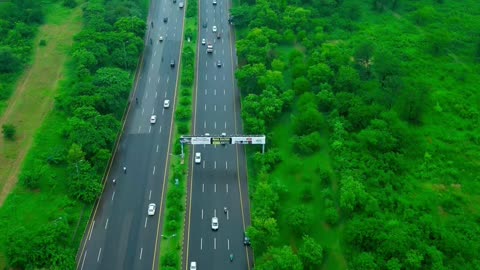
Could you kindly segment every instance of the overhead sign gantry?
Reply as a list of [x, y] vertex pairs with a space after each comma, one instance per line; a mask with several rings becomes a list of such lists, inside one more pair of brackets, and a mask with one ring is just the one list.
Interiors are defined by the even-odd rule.
[[181, 156], [184, 157], [184, 144], [199, 145], [212, 145], [241, 144], [262, 144], [262, 154], [264, 151], [266, 140], [266, 135], [236, 135], [228, 136], [223, 134], [219, 136], [211, 135], [189, 136], [181, 136], [180, 140], [181, 146]]

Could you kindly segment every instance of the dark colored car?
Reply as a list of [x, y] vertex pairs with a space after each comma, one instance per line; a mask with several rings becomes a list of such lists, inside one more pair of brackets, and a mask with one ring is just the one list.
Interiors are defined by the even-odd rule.
[[168, 17], [164, 17], [163, 20], [164, 23], [167, 23], [168, 21]]
[[175, 61], [173, 58], [170, 63], [171, 68], [174, 68], [175, 66]]
[[217, 32], [217, 37], [216, 35], [217, 39], [220, 39], [221, 35], [220, 32]]
[[206, 21], [204, 21], [202, 25], [203, 28], [207, 28], [207, 24], [208, 25]]
[[250, 239], [247, 235], [245, 231], [244, 234], [244, 238], [243, 242], [245, 246], [250, 246], [251, 244]]
[[221, 61], [219, 59], [217, 62], [217, 67], [221, 67], [222, 65]]

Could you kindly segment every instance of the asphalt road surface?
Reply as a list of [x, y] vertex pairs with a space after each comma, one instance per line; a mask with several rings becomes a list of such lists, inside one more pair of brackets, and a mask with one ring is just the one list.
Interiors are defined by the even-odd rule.
[[[198, 269], [220, 270], [251, 269], [253, 258], [251, 249], [243, 245], [243, 234], [246, 228], [250, 223], [250, 218], [244, 146], [234, 145], [217, 146], [209, 145], [193, 146], [191, 165], [191, 178], [187, 202], [187, 214], [184, 247], [184, 268], [189, 269], [191, 262], [195, 260]], [[220, 136], [224, 131], [227, 135], [242, 134], [240, 116], [240, 96], [235, 86], [234, 75], [235, 60], [233, 27], [228, 23], [229, 0], [216, 0], [217, 4], [213, 6], [213, 0], [199, 0], [199, 25], [196, 90], [194, 118], [194, 135], [203, 135], [207, 134]], [[200, 43], [204, 37], [207, 44], [213, 44], [214, 53], [206, 53], [206, 46]], [[217, 231], [212, 231], [212, 217], [218, 217], [219, 227]], [[198, 151], [203, 156], [199, 164], [194, 163], [194, 155]], [[229, 257], [231, 253], [234, 257], [232, 262]], [[228, 209], [225, 214], [224, 207]], [[220, 38], [216, 37], [220, 32]], [[216, 65], [220, 62], [221, 66]]]
[[[116, 269], [153, 269], [157, 267], [160, 242], [161, 216], [164, 206], [166, 178], [170, 156], [171, 125], [176, 95], [180, 49], [182, 41], [184, 10], [170, 0], [152, 1], [149, 15], [146, 45], [136, 80], [135, 90], [120, 141], [101, 197], [88, 226], [77, 257], [77, 269]], [[148, 203], [156, 203], [156, 212], [154, 216], [147, 216]], [[149, 123], [152, 115], [158, 116], [155, 124]], [[170, 108], [164, 108], [165, 99], [170, 100]], [[160, 43], [159, 36], [164, 36], [164, 41]], [[170, 64], [172, 60], [176, 61], [173, 68]], [[168, 22], [162, 21], [168, 16]], [[125, 173], [123, 167], [127, 167]]]

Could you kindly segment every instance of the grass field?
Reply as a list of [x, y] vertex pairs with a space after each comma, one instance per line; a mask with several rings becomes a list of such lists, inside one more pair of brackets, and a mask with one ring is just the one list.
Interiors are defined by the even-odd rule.
[[[67, 59], [67, 53], [73, 42], [73, 35], [81, 30], [81, 9], [77, 8], [73, 10], [67, 9], [58, 4], [52, 4], [48, 6], [46, 23], [40, 28], [34, 43], [39, 44], [40, 40], [46, 40], [46, 46], [36, 46], [31, 67], [27, 69], [20, 79], [14, 93], [8, 102], [8, 106], [0, 121], [0, 125], [7, 123], [13, 123], [17, 130], [17, 138], [13, 142], [0, 140], [0, 202], [3, 206], [0, 210], [0, 252], [4, 252], [7, 232], [13, 230], [20, 224], [26, 227], [39, 225], [59, 215], [64, 211], [71, 213], [80, 213], [81, 209], [79, 205], [73, 204], [71, 200], [64, 196], [58, 196], [65, 187], [62, 183], [63, 176], [61, 170], [58, 171], [55, 178], [41, 183], [40, 191], [30, 192], [20, 187], [15, 189], [19, 173], [21, 168], [35, 162], [34, 157], [40, 157], [39, 153], [51, 153], [53, 149], [43, 149], [47, 146], [56, 145], [55, 141], [60, 142], [62, 123], [66, 120], [61, 116], [49, 114], [52, 110], [55, 96], [59, 83], [64, 77], [64, 70]], [[3, 269], [5, 265], [4, 257], [0, 254], [0, 268]]]
[[80, 9], [76, 9], [75, 14], [59, 5], [52, 5], [47, 14], [46, 24], [40, 27], [35, 43], [36, 45], [42, 40], [46, 40], [46, 46], [37, 46], [34, 51], [35, 55], [31, 66], [20, 79], [13, 95], [10, 99], [7, 107], [0, 121], [0, 126], [6, 123], [12, 123], [17, 128], [17, 139], [13, 141], [0, 140], [0, 205], [2, 205], [5, 199], [15, 186], [21, 164], [32, 144], [34, 135], [42, 124], [45, 117], [52, 109], [55, 95], [59, 82], [63, 77], [63, 71], [66, 59], [67, 50], [71, 46], [73, 35], [79, 31], [81, 26], [80, 19]]

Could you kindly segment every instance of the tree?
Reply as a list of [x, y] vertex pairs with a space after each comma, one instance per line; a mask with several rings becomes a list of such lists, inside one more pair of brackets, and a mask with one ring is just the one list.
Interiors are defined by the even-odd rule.
[[398, 143], [397, 139], [391, 132], [386, 121], [377, 119], [373, 119], [370, 124], [367, 128], [359, 132], [358, 137], [362, 144], [368, 149], [372, 151], [378, 151], [383, 153], [398, 150]]
[[251, 22], [255, 15], [256, 7], [254, 6], [250, 6], [243, 4], [239, 5], [236, 5], [230, 9], [230, 13], [232, 18], [235, 25], [239, 27], [244, 27], [248, 26], [249, 22]]
[[371, 67], [375, 48], [373, 43], [369, 41], [366, 41], [362, 43], [355, 49], [354, 57], [357, 65], [357, 67], [361, 73], [362, 77], [365, 79], [370, 79], [371, 75]]
[[13, 140], [15, 139], [16, 129], [14, 125], [12, 124], [6, 124], [2, 125], [2, 131], [4, 138], [9, 140]]
[[378, 266], [375, 261], [375, 256], [371, 253], [366, 252], [362, 252], [361, 254], [354, 257], [351, 264], [351, 269], [362, 270], [374, 270], [378, 269]]
[[429, 90], [426, 85], [416, 82], [418, 83], [413, 83], [405, 88], [398, 100], [397, 109], [401, 118], [413, 124], [420, 124], [422, 121], [422, 116], [430, 102], [429, 97]]
[[342, 177], [341, 183], [340, 196], [340, 207], [344, 210], [348, 212], [352, 212], [358, 207], [362, 205], [366, 199], [367, 195], [364, 188], [363, 184], [356, 180], [354, 180], [352, 176]]
[[238, 80], [238, 84], [241, 90], [247, 94], [251, 93], [255, 93], [257, 94], [261, 92], [258, 83], [258, 78], [266, 73], [266, 69], [264, 64], [255, 64], [249, 65], [244, 66], [236, 71], [235, 76]]
[[288, 246], [281, 247], [273, 247], [268, 250], [264, 257], [265, 259], [263, 262], [256, 265], [256, 269], [263, 270], [302, 270], [303, 266], [301, 261], [297, 255], [293, 253], [292, 249]]
[[323, 250], [322, 246], [309, 236], [305, 235], [303, 238], [303, 244], [301, 248], [300, 246], [299, 252], [299, 256], [303, 263], [304, 269], [319, 269], [321, 265], [323, 257]]
[[69, 8], [73, 8], [76, 7], [77, 4], [75, 0], [63, 0], [62, 4], [64, 4], [62, 5]]
[[359, 92], [361, 85], [361, 83], [360, 78], [358, 73], [355, 69], [350, 66], [341, 66], [335, 79], [334, 86], [333, 84], [333, 89], [337, 92], [348, 92], [355, 93]]
[[287, 210], [287, 223], [294, 233], [298, 235], [301, 235], [309, 232], [313, 221], [313, 217], [311, 211], [304, 205], [295, 206], [291, 207]]
[[96, 68], [98, 64], [98, 62], [93, 53], [89, 51], [84, 48], [79, 48], [73, 52], [72, 57], [77, 64], [82, 66], [86, 68], [90, 71], [94, 71]]
[[416, 24], [422, 26], [426, 25], [435, 20], [436, 15], [436, 11], [434, 7], [430, 6], [422, 6], [422, 7], [417, 10], [417, 11], [413, 13], [413, 18]]
[[295, 152], [296, 152], [303, 155], [310, 155], [318, 151], [324, 143], [324, 140], [320, 133], [316, 131], [304, 136], [294, 136], [291, 140], [294, 147]]
[[252, 226], [247, 229], [247, 234], [251, 237], [253, 248], [259, 252], [257, 253], [263, 253], [269, 246], [273, 246], [277, 241], [279, 233], [277, 222], [275, 218], [271, 217], [266, 217], [255, 214], [253, 215]]
[[137, 17], [121, 17], [115, 22], [114, 26], [117, 31], [122, 32], [127, 32], [132, 33], [137, 37], [142, 38], [145, 34], [146, 29], [146, 25], [145, 21]]
[[258, 80], [258, 84], [261, 89], [267, 88], [268, 86], [272, 86], [281, 91], [285, 90], [285, 86], [284, 77], [282, 73], [283, 72], [277, 71], [267, 70]]
[[300, 136], [309, 134], [313, 132], [322, 132], [326, 127], [324, 116], [313, 106], [309, 105], [310, 106], [305, 106], [301, 107], [299, 112], [293, 117], [293, 121], [294, 133]]
[[308, 68], [307, 76], [312, 85], [316, 86], [317, 87], [322, 83], [329, 83], [333, 77], [333, 73], [329, 66], [323, 63], [318, 63], [320, 64], [313, 65]]
[[426, 33], [425, 38], [425, 43], [429, 45], [430, 53], [434, 56], [439, 56], [443, 55], [447, 52], [450, 45], [454, 39], [451, 34], [447, 31], [442, 30], [444, 29], [439, 29], [432, 27], [427, 27]]
[[259, 183], [254, 192], [252, 198], [256, 203], [256, 207], [255, 205], [254, 212], [255, 216], [269, 217], [273, 216], [276, 212], [278, 206], [278, 202], [279, 198], [277, 192], [273, 188], [270, 182], [263, 181]]
[[19, 58], [15, 55], [10, 47], [0, 47], [0, 73], [12, 73], [18, 71], [21, 65]]

